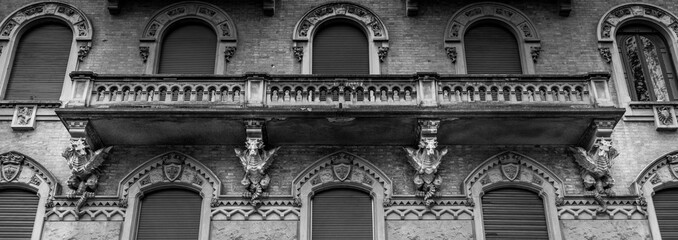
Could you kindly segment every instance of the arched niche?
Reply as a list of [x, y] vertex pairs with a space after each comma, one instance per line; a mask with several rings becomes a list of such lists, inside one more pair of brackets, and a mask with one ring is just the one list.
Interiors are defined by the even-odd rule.
[[215, 74], [225, 74], [225, 64], [230, 61], [234, 54], [237, 46], [237, 31], [234, 22], [226, 12], [217, 6], [208, 3], [191, 1], [174, 3], [158, 11], [152, 16], [146, 24], [141, 34], [140, 45], [140, 53], [144, 62], [146, 63], [145, 74], [153, 74], [157, 72], [158, 67], [162, 38], [173, 23], [184, 20], [191, 19], [202, 21], [211, 27], [217, 35], [217, 39], [218, 43], [216, 57]]
[[311, 230], [310, 227], [310, 219], [312, 215], [311, 202], [314, 193], [334, 188], [351, 188], [360, 190], [368, 193], [372, 196], [375, 239], [381, 240], [385, 239], [385, 229], [384, 204], [388, 204], [392, 195], [392, 181], [379, 169], [368, 161], [356, 155], [346, 152], [341, 151], [323, 157], [308, 167], [293, 180], [292, 194], [296, 202], [301, 205], [300, 214], [300, 240], [310, 239]]
[[18, 188], [36, 192], [39, 198], [35, 221], [33, 226], [32, 239], [39, 239], [42, 234], [43, 226], [45, 219], [45, 211], [53, 206], [54, 197], [59, 189], [57, 179], [39, 163], [33, 159], [19, 152], [11, 151], [0, 155], [0, 188]]
[[661, 157], [653, 161], [644, 168], [643, 169], [636, 178], [633, 184], [635, 189], [641, 200], [639, 202], [641, 206], [646, 206], [649, 223], [653, 239], [662, 239], [659, 227], [653, 200], [654, 195], [657, 191], [670, 188], [678, 188], [678, 149]]
[[471, 25], [479, 21], [484, 20], [493, 20], [501, 22], [511, 30], [517, 39], [521, 57], [521, 63], [524, 74], [535, 74], [535, 69], [534, 64], [541, 51], [540, 37], [533, 22], [523, 13], [519, 10], [508, 5], [494, 2], [482, 2], [468, 5], [455, 12], [448, 21], [444, 34], [444, 44], [445, 50], [453, 61], [457, 74], [463, 74], [467, 73], [466, 66], [466, 56], [464, 48], [464, 35]]
[[326, 4], [313, 8], [304, 14], [302, 18], [296, 23], [292, 37], [294, 44], [293, 49], [302, 66], [301, 74], [310, 74], [312, 68], [311, 63], [313, 40], [314, 35], [317, 31], [319, 26], [326, 22], [337, 19], [342, 19], [354, 22], [360, 28], [364, 31], [368, 39], [368, 43], [370, 70], [370, 74], [380, 74], [380, 69], [379, 62], [383, 61], [389, 49], [389, 39], [388, 32], [385, 25], [377, 15], [366, 7], [354, 3], [344, 2], [335, 2]]
[[563, 201], [564, 194], [563, 181], [547, 168], [535, 160], [527, 156], [512, 151], [508, 151], [493, 156], [474, 169], [465, 179], [461, 187], [468, 200], [473, 206], [476, 239], [485, 239], [485, 235], [482, 213], [482, 197], [486, 192], [503, 187], [520, 188], [534, 192], [543, 199], [546, 216], [546, 220], [549, 233], [549, 239], [562, 239], [556, 206]]
[[120, 201], [122, 202], [121, 207], [127, 207], [122, 233], [123, 238], [133, 239], [136, 234], [135, 230], [138, 223], [138, 212], [140, 208], [140, 200], [144, 194], [150, 192], [166, 188], [181, 188], [193, 191], [198, 192], [202, 198], [200, 234], [200, 239], [207, 239], [209, 236], [211, 209], [211, 203], [217, 199], [220, 194], [221, 182], [215, 174], [204, 165], [195, 159], [189, 156], [179, 152], [169, 152], [164, 154], [157, 156], [142, 164], [121, 180], [118, 190]]
[[[598, 49], [604, 61], [611, 64], [612, 70], [612, 77], [614, 80], [617, 94], [620, 104], [626, 108], [632, 100], [624, 69], [624, 63], [622, 57], [618, 51], [619, 47], [616, 38], [618, 30], [622, 28], [629, 23], [637, 23], [649, 26], [659, 32], [663, 37], [667, 44], [673, 64], [673, 68], [676, 69], [678, 61], [678, 16], [663, 8], [655, 5], [644, 3], [629, 3], [616, 6], [605, 13], [600, 19], [597, 26]], [[627, 116], [634, 113], [627, 110]]]
[[39, 2], [29, 4], [16, 10], [7, 16], [0, 25], [0, 99], [4, 99], [7, 86], [10, 76], [11, 68], [21, 35], [35, 25], [48, 21], [56, 21], [61, 22], [70, 27], [73, 34], [72, 42], [65, 75], [63, 76], [64, 82], [62, 88], [60, 100], [65, 101], [71, 99], [72, 91], [72, 84], [68, 73], [78, 70], [79, 62], [83, 61], [88, 54], [92, 46], [93, 27], [90, 21], [82, 11], [75, 7], [69, 4], [57, 2]]

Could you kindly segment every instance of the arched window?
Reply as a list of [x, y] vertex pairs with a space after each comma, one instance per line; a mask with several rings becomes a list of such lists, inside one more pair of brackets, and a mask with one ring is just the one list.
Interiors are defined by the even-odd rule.
[[19, 38], [5, 94], [5, 100], [58, 100], [61, 94], [70, 54], [72, 42], [73, 34], [70, 28], [66, 25], [59, 22], [46, 22], [27, 29]]
[[192, 191], [181, 189], [164, 189], [147, 194], [141, 200], [136, 239], [140, 240], [151, 239], [198, 239], [199, 235], [200, 225], [202, 198], [198, 193]]
[[198, 20], [187, 20], [175, 23], [170, 27], [162, 40], [162, 46], [160, 54], [160, 60], [158, 68], [158, 73], [175, 74], [215, 74], [215, 65], [217, 53], [217, 39], [216, 34], [210, 26]]
[[363, 30], [346, 20], [334, 20], [322, 25], [314, 36], [313, 42], [312, 59], [312, 74], [369, 74], [369, 54], [367, 37]]
[[678, 188], [672, 188], [668, 189], [662, 190], [656, 192], [652, 198], [654, 205], [654, 212], [656, 215], [658, 224], [662, 239], [678, 239], [678, 208], [675, 207], [678, 205]]
[[488, 20], [482, 20], [471, 25], [464, 35], [464, 46], [466, 55], [467, 73], [472, 74], [522, 74], [521, 59], [520, 52], [517, 40], [513, 32], [504, 24], [498, 21]]
[[670, 52], [663, 36], [656, 30], [647, 26], [638, 24], [631, 24], [621, 28], [617, 32], [617, 41], [619, 48], [620, 54], [623, 60], [627, 84], [632, 100], [637, 101], [673, 101], [678, 100], [678, 83], [675, 76], [675, 71]]
[[544, 208], [543, 200], [536, 194], [530, 191], [517, 188], [501, 188], [489, 192], [482, 196], [482, 201], [483, 221], [485, 233], [485, 239], [549, 239], [548, 229], [546, 221], [546, 214]]
[[16, 188], [7, 188], [5, 189], [0, 189], [0, 239], [31, 239], [37, 211], [39, 199], [36, 193], [34, 192]]
[[354, 239], [358, 240], [367, 239], [373, 239], [373, 233], [372, 198], [368, 193], [358, 190], [342, 188], [323, 191], [313, 196], [312, 203], [312, 216], [311, 220], [312, 224], [312, 239], [324, 239], [328, 240], [339, 239]]

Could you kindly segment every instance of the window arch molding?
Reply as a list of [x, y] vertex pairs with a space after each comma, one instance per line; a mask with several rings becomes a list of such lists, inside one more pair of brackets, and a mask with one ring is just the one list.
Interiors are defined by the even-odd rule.
[[118, 190], [118, 194], [123, 206], [127, 207], [122, 233], [123, 238], [128, 239], [133, 239], [136, 235], [136, 227], [138, 224], [141, 199], [145, 194], [160, 190], [173, 188], [190, 190], [199, 193], [202, 199], [200, 220], [199, 239], [208, 239], [209, 235], [211, 211], [211, 203], [217, 199], [220, 195], [221, 183], [218, 177], [208, 168], [200, 162], [189, 156], [179, 152], [169, 152], [152, 158], [132, 171], [125, 177], [121, 180]]
[[380, 17], [367, 8], [358, 4], [346, 2], [336, 2], [322, 5], [314, 8], [305, 13], [301, 19], [296, 23], [293, 34], [293, 50], [296, 57], [301, 63], [301, 74], [311, 74], [313, 39], [315, 34], [322, 25], [327, 22], [338, 19], [343, 19], [354, 22], [360, 28], [364, 31], [368, 39], [369, 63], [369, 70], [370, 74], [380, 74], [380, 62], [384, 60], [389, 50], [389, 39], [388, 32]]
[[519, 49], [522, 69], [524, 74], [535, 74], [535, 63], [541, 51], [541, 46], [539, 34], [533, 22], [523, 13], [517, 9], [505, 4], [490, 2], [483, 2], [468, 5], [455, 12], [448, 21], [444, 35], [444, 44], [445, 50], [453, 62], [457, 74], [467, 74], [466, 57], [464, 45], [464, 35], [475, 22], [486, 20], [491, 20], [498, 21], [509, 29], [513, 33], [517, 40]]
[[303, 171], [294, 179], [292, 189], [292, 195], [297, 203], [301, 205], [300, 214], [299, 232], [301, 240], [305, 240], [310, 239], [311, 231], [310, 226], [311, 210], [311, 200], [314, 194], [326, 190], [337, 188], [349, 188], [359, 190], [367, 193], [372, 197], [373, 205], [372, 213], [373, 219], [373, 231], [375, 235], [375, 239], [384, 240], [386, 232], [385, 228], [384, 205], [389, 203], [392, 196], [392, 181], [386, 174], [367, 160], [353, 154], [344, 151], [340, 151], [321, 158]]
[[21, 36], [28, 30], [38, 24], [48, 21], [56, 21], [63, 23], [71, 29], [73, 36], [62, 88], [60, 100], [64, 101], [71, 99], [72, 85], [68, 73], [78, 70], [79, 62], [83, 61], [90, 51], [93, 32], [92, 24], [85, 14], [77, 8], [69, 4], [57, 2], [39, 2], [26, 5], [13, 12], [4, 19], [0, 25], [0, 99], [4, 99], [11, 72], [12, 65]]
[[167, 31], [172, 29], [173, 24], [184, 20], [193, 19], [204, 22], [208, 26], [210, 26], [217, 35], [217, 50], [215, 64], [214, 74], [224, 74], [226, 70], [225, 65], [234, 56], [237, 46], [237, 32], [233, 21], [225, 11], [214, 5], [201, 2], [188, 1], [170, 5], [157, 11], [146, 24], [141, 34], [140, 43], [140, 54], [146, 65], [145, 74], [155, 74], [159, 66], [159, 60], [162, 38], [167, 35]]
[[[54, 198], [59, 188], [57, 179], [45, 168], [38, 162], [31, 158], [21, 153], [14, 151], [11, 151], [0, 154], [0, 171], [2, 171], [0, 181], [0, 189], [15, 188], [35, 192], [39, 198], [35, 220], [33, 227], [32, 239], [39, 239], [42, 235], [43, 226], [46, 218], [45, 216], [48, 206], [52, 206]], [[14, 174], [8, 176], [7, 171], [11, 164], [16, 170]]]
[[656, 159], [647, 165], [639, 174], [633, 183], [635, 189], [640, 199], [639, 205], [646, 208], [648, 220], [649, 220], [650, 230], [654, 239], [662, 239], [659, 227], [654, 204], [653, 197], [657, 191], [659, 191], [671, 188], [678, 188], [678, 150], [675, 150]]
[[600, 54], [606, 62], [610, 63], [612, 68], [612, 76], [615, 80], [615, 85], [618, 89], [617, 94], [620, 103], [623, 107], [627, 107], [632, 100], [626, 78], [624, 72], [624, 63], [618, 50], [619, 46], [616, 39], [617, 31], [631, 23], [638, 23], [649, 26], [658, 32], [665, 39], [673, 64], [672, 68], [676, 69], [678, 61], [678, 16], [663, 8], [655, 5], [644, 3], [632, 3], [628, 4], [622, 4], [612, 8], [603, 15], [599, 21], [597, 27], [597, 36]]
[[560, 240], [562, 237], [558, 218], [557, 205], [563, 201], [564, 195], [564, 188], [563, 181], [555, 174], [547, 168], [535, 160], [519, 153], [508, 151], [496, 155], [491, 157], [473, 170], [465, 179], [462, 186], [467, 199], [473, 205], [474, 219], [474, 228], [476, 239], [481, 240], [485, 239], [485, 233], [483, 221], [482, 196], [489, 191], [507, 187], [514, 188], [520, 188], [534, 192], [542, 198], [546, 216], [546, 221], [550, 239]]

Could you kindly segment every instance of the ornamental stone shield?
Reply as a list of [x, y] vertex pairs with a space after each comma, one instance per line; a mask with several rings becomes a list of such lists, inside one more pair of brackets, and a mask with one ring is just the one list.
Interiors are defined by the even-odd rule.
[[504, 176], [505, 177], [510, 181], [514, 181], [517, 177], [519, 175], [520, 169], [520, 165], [519, 165], [516, 163], [506, 163], [501, 165], [501, 171]]
[[184, 158], [181, 157], [176, 155], [167, 155], [163, 161], [163, 172], [166, 178], [171, 182], [175, 181], [175, 180], [179, 179], [182, 173], [183, 169]]
[[1, 169], [2, 175], [3, 180], [10, 182], [14, 180], [18, 176], [21, 171], [23, 162], [25, 157], [24, 156], [12, 153], [7, 154], [0, 157], [0, 161], [2, 165]]
[[344, 181], [348, 178], [349, 174], [351, 171], [351, 165], [346, 164], [342, 163], [342, 164], [333, 165], [333, 167], [332, 168], [334, 173], [340, 181]]
[[666, 157], [668, 161], [668, 167], [673, 175], [674, 177], [678, 179], [678, 154], [674, 155], [670, 155], [666, 156]]

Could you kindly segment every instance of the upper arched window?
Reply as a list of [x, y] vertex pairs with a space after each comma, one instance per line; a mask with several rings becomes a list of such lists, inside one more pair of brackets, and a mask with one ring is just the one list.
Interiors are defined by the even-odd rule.
[[473, 24], [466, 32], [464, 36], [467, 69], [467, 73], [472, 74], [522, 74], [521, 59], [518, 43], [515, 35], [510, 29], [499, 21], [488, 20], [484, 20]]
[[676, 81], [674, 65], [671, 59], [671, 55], [664, 38], [659, 32], [652, 28], [645, 25], [637, 24], [630, 24], [618, 30], [616, 36], [619, 49], [624, 65], [625, 74], [632, 101], [674, 101], [678, 99], [678, 82]]
[[162, 41], [162, 47], [160, 53], [160, 59], [158, 69], [158, 73], [187, 74], [214, 74], [217, 51], [217, 37], [215, 31], [208, 25], [196, 19], [191, 21], [183, 21], [175, 23], [170, 28], [165, 35]]
[[367, 38], [363, 30], [348, 21], [336, 20], [324, 24], [320, 27], [314, 36], [313, 42], [312, 59], [312, 74], [369, 74], [369, 54]]
[[5, 100], [58, 100], [61, 94], [71, 50], [73, 34], [70, 28], [64, 24], [56, 21], [38, 24], [28, 29], [18, 37], [18, 45], [16, 49], [5, 94]]

